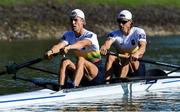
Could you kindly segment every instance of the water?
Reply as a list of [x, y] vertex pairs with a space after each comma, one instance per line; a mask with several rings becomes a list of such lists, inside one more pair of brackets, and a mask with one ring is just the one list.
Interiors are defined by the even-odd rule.
[[[30, 112], [42, 112], [46, 111], [50, 112], [67, 111], [180, 111], [180, 99], [179, 97], [180, 93], [179, 88], [170, 88], [159, 91], [147, 92], [137, 95], [130, 97], [123, 96], [117, 95], [110, 96], [103, 98], [89, 98], [85, 100], [80, 100], [64, 102], [55, 102], [48, 104], [35, 105], [30, 107], [18, 107], [14, 109], [10, 109], [11, 112], [15, 111], [19, 112], [23, 111]], [[22, 63], [27, 61], [31, 59], [35, 59], [42, 56], [47, 49], [51, 47], [55, 40], [26, 40], [22, 41], [14, 41], [12, 42], [0, 41], [0, 71], [5, 70], [3, 66], [11, 64], [15, 62], [18, 63]], [[180, 46], [180, 37], [176, 36], [170, 37], [149, 37], [148, 40], [147, 52], [146, 53], [144, 59], [150, 59], [161, 62], [180, 65], [180, 52], [179, 54]], [[9, 94], [22, 92], [35, 90], [39, 88], [30, 83], [25, 82], [21, 81], [15, 81], [11, 79], [12, 75], [2, 75], [0, 78], [0, 93], [1, 95], [5, 94]], [[18, 71], [17, 76], [23, 76], [29, 78], [35, 78], [44, 79], [57, 80], [57, 75], [50, 75], [46, 73], [30, 70], [25, 68]], [[59, 57], [59, 56], [49, 61], [44, 61], [35, 65], [35, 67], [42, 68], [51, 71], [56, 72], [58, 71]], [[159, 68], [167, 70], [173, 70], [172, 68], [159, 66], [155, 65], [147, 64], [146, 67], [149, 68]]]
[[[127, 96], [123, 96], [118, 94], [110, 96], [106, 96], [99, 98], [101, 97], [83, 99], [79, 99], [71, 101], [63, 102], [56, 102], [45, 104], [47, 103], [43, 103], [39, 105], [35, 105], [29, 106], [19, 107], [11, 109], [9, 109], [9, 111], [14, 112], [19, 112], [23, 111], [30, 112], [50, 112], [69, 111], [179, 111], [180, 109], [180, 100], [178, 97], [180, 93], [179, 88], [173, 88], [169, 89], [149, 92], [145, 92], [133, 95], [131, 97]], [[3, 110], [6, 111], [8, 110]]]

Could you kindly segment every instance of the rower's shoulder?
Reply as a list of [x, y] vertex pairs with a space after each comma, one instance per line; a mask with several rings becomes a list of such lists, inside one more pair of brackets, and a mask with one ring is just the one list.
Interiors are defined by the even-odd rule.
[[133, 31], [139, 33], [145, 33], [145, 30], [143, 28], [137, 27], [133, 27]]
[[85, 36], [91, 35], [92, 36], [97, 36], [97, 34], [91, 31], [85, 29], [84, 32], [85, 30]]
[[74, 32], [72, 31], [66, 31], [64, 34], [64, 36], [74, 35]]
[[112, 31], [107, 34], [108, 37], [113, 37], [117, 35], [121, 35], [121, 31], [118, 29], [116, 29]]

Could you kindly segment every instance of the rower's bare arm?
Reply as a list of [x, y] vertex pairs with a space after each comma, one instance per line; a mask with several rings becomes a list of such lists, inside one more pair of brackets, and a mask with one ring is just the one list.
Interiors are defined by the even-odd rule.
[[[138, 58], [142, 58], [146, 50], [146, 46], [147, 42], [143, 41], [141, 41], [140, 40], [139, 45], [140, 46], [137, 52], [135, 52], [134, 56], [138, 59]], [[135, 56], [135, 55], [136, 55], [137, 56]]]
[[107, 54], [107, 50], [110, 49], [111, 45], [112, 45], [113, 41], [112, 39], [107, 39], [101, 47], [100, 50], [101, 54], [106, 55]]
[[92, 44], [92, 42], [90, 40], [86, 39], [79, 41], [74, 44], [70, 45], [69, 45], [66, 47], [65, 47], [64, 51], [68, 52], [68, 50], [73, 49], [80, 49], [84, 47]]
[[60, 50], [60, 49], [64, 48], [66, 44], [63, 42], [59, 42], [59, 43], [55, 45], [48, 51], [47, 51], [46, 55], [49, 56], [53, 54], [55, 54], [59, 52]]

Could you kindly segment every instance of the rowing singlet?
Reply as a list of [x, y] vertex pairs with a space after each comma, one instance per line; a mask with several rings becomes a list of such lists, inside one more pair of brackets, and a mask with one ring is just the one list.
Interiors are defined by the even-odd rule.
[[108, 34], [108, 38], [111, 39], [113, 39], [114, 46], [117, 51], [121, 53], [127, 52], [128, 53], [132, 53], [137, 52], [135, 51], [139, 49], [139, 45], [137, 44], [141, 41], [145, 41], [146, 43], [146, 35], [144, 30], [140, 28], [136, 27], [132, 27], [130, 31], [129, 35], [125, 36], [125, 34], [124, 36], [121, 30], [116, 30]]
[[88, 46], [83, 47], [85, 48], [78, 49], [84, 53], [84, 57], [88, 60], [94, 63], [95, 62], [96, 62], [101, 59], [101, 57], [99, 49], [99, 44], [97, 39], [97, 35], [96, 34], [85, 29], [84, 30], [84, 34], [80, 35], [82, 36], [76, 37], [76, 36], [74, 32], [73, 31], [69, 31], [64, 34], [62, 40], [66, 45], [71, 45], [77, 42], [78, 41], [80, 41], [86, 39], [90, 40], [92, 44]]

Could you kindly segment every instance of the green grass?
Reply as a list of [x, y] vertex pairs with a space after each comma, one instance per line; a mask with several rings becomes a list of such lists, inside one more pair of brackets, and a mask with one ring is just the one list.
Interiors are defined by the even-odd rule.
[[171, 6], [180, 7], [180, 0], [76, 0], [80, 3], [85, 3], [96, 4], [111, 5], [119, 5], [130, 6], [135, 7], [145, 5], [156, 5], [167, 6]]
[[0, 5], [10, 6], [15, 5], [32, 5], [32, 4], [52, 2], [57, 3], [61, 5], [64, 3], [79, 4], [85, 4], [102, 5], [115, 5], [128, 6], [137, 7], [145, 5], [155, 5], [166, 6], [170, 7], [168, 6], [178, 7], [179, 9], [180, 5], [180, 0], [0, 0]]
[[34, 3], [35, 3], [36, 0], [0, 0], [0, 5], [8, 6], [17, 5], [25, 5], [23, 4], [27, 5], [30, 5]]

